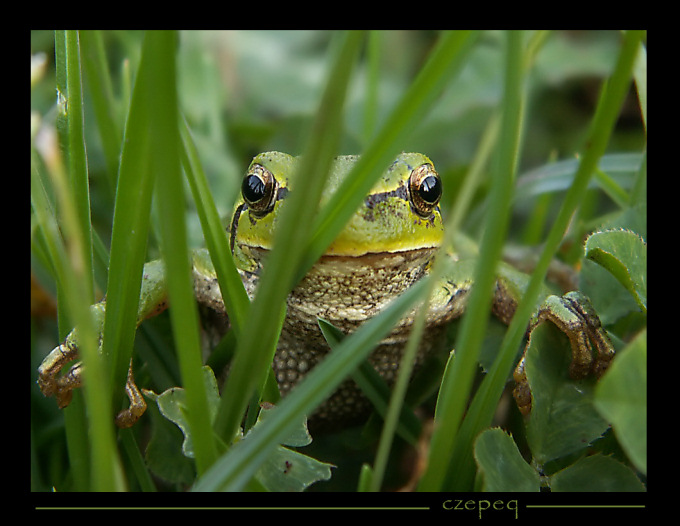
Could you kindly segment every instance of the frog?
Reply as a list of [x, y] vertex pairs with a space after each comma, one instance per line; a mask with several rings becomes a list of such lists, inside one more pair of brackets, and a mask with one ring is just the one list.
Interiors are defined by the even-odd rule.
[[[403, 152], [387, 167], [343, 229], [287, 297], [287, 310], [272, 365], [281, 396], [286, 396], [330, 351], [317, 322], [321, 318], [350, 334], [431, 271], [433, 259], [441, 246], [445, 235], [440, 204], [444, 185], [431, 160], [424, 154]], [[230, 249], [248, 296], [255, 297], [260, 275], [274, 242], [277, 224], [287, 200], [300, 157], [273, 151], [255, 155], [242, 180], [241, 193], [227, 226]], [[572, 347], [571, 376], [576, 379], [590, 375], [601, 376], [614, 356], [614, 347], [587, 297], [574, 290], [561, 296], [544, 294], [527, 329], [528, 335], [537, 324], [550, 321], [568, 336]], [[440, 279], [428, 304], [425, 333], [419, 344], [414, 371], [443, 344], [449, 323], [463, 314], [474, 280], [474, 260], [460, 258], [450, 248], [444, 256], [452, 259], [452, 271]], [[69, 405], [73, 390], [81, 386], [85, 375], [80, 361], [63, 374], [59, 372], [78, 358], [78, 337], [76, 328], [41, 362], [37, 381], [44, 396], [55, 396], [60, 409]], [[319, 428], [344, 426], [370, 414], [371, 404], [351, 378], [346, 380], [309, 416]], [[394, 383], [416, 309], [405, 315], [370, 355], [369, 362], [388, 384]], [[199, 305], [228, 321], [217, 278], [207, 249], [196, 249], [191, 256], [195, 297]], [[499, 264], [493, 298], [493, 314], [504, 323], [510, 323], [528, 276], [505, 264]], [[137, 323], [168, 308], [163, 262], [158, 260], [144, 264]], [[146, 410], [144, 396], [135, 383], [131, 361], [125, 388], [130, 404], [114, 417], [119, 428], [127, 428], [136, 423]], [[336, 157], [330, 168], [327, 185], [320, 206], [336, 191], [359, 158], [356, 154]], [[514, 397], [520, 411], [527, 416], [531, 410], [531, 392], [524, 368], [526, 349], [514, 371]], [[97, 329], [101, 334], [106, 304], [105, 299], [91, 307]]]

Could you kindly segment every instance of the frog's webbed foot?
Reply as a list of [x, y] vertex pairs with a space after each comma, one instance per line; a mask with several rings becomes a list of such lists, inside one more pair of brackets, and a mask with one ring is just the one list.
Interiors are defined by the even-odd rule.
[[[43, 361], [39, 368], [38, 384], [44, 396], [48, 397], [54, 395], [60, 409], [67, 407], [71, 402], [73, 390], [82, 386], [82, 378], [83, 368], [80, 362], [73, 365], [65, 375], [57, 376], [62, 368], [68, 363], [79, 358], [77, 346], [70, 337], [65, 342], [54, 349]], [[134, 381], [131, 361], [126, 384], [126, 393], [130, 402], [130, 407], [119, 412], [115, 420], [118, 427], [125, 428], [132, 426], [146, 410], [146, 404], [141, 393]]]
[[[530, 333], [539, 323], [550, 321], [569, 337], [572, 349], [572, 360], [569, 370], [570, 376], [574, 379], [584, 378], [591, 373], [598, 377], [606, 370], [614, 355], [614, 349], [610, 340], [588, 298], [577, 292], [570, 292], [561, 297], [555, 296], [549, 296], [534, 317], [530, 327]], [[521, 412], [526, 416], [531, 410], [531, 393], [524, 368], [526, 349], [513, 374], [516, 385], [513, 391], [513, 395]]]

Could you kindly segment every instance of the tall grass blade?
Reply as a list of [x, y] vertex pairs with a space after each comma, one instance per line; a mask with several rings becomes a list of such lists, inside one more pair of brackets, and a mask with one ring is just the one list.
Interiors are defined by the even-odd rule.
[[153, 31], [145, 35], [144, 48], [148, 79], [147, 96], [149, 119], [148, 132], [150, 136], [149, 152], [150, 168], [157, 175], [155, 190], [158, 204], [160, 244], [166, 268], [168, 295], [173, 334], [179, 359], [180, 369], [187, 402], [186, 414], [193, 441], [197, 471], [200, 475], [213, 463], [217, 455], [215, 442], [213, 438], [207, 395], [203, 379], [198, 312], [194, 296], [191, 262], [187, 242], [185, 214], [177, 212], [184, 210], [184, 192], [180, 161], [181, 144], [180, 140], [176, 77], [175, 51], [177, 46], [177, 34], [173, 31]]
[[450, 373], [443, 379], [437, 409], [440, 418], [432, 437], [428, 466], [419, 487], [423, 491], [438, 491], [443, 484], [451, 457], [451, 451], [467, 402], [490, 309], [492, 291], [495, 281], [496, 264], [499, 258], [507, 228], [516, 163], [521, 109], [521, 55], [522, 33], [514, 31], [507, 32], [506, 65], [503, 106], [500, 130], [499, 156], [493, 174], [490, 203], [477, 271], [475, 275], [475, 283], [455, 346], [457, 355], [451, 367], [446, 370]]
[[204, 238], [217, 274], [218, 280], [228, 314], [231, 326], [238, 337], [244, 327], [249, 305], [249, 299], [244, 288], [239, 274], [229, 250], [229, 242], [210, 190], [209, 186], [188, 127], [184, 119], [180, 119], [180, 132], [183, 147], [181, 153], [184, 170], [196, 203], [196, 207], [204, 234]]
[[114, 210], [107, 289], [107, 303], [102, 346], [103, 353], [110, 361], [110, 378], [114, 394], [114, 407], [120, 409], [134, 340], [143, 266], [146, 259], [146, 251], [150, 220], [151, 199], [156, 174], [153, 170], [150, 159], [150, 98], [154, 97], [154, 83], [148, 50], [144, 46], [130, 103], [123, 143]]
[[276, 347], [280, 325], [285, 309], [285, 300], [294, 283], [303, 248], [306, 244], [310, 227], [332, 159], [336, 153], [342, 121], [341, 117], [348, 81], [364, 34], [357, 32], [347, 32], [342, 38], [317, 115], [303, 159], [291, 184], [294, 188], [287, 200], [275, 237], [275, 243], [259, 283], [257, 295], [251, 305], [245, 329], [238, 344], [231, 371], [223, 391], [222, 401], [215, 423], [216, 432], [229, 444], [238, 429], [244, 411], [255, 389], [259, 389], [263, 384]]
[[118, 170], [122, 136], [122, 132], [116, 118], [116, 107], [113, 92], [113, 87], [105, 52], [102, 34], [99, 30], [80, 31], [83, 54], [83, 64], [98, 128], [107, 168], [106, 172], [110, 195], [114, 195]]

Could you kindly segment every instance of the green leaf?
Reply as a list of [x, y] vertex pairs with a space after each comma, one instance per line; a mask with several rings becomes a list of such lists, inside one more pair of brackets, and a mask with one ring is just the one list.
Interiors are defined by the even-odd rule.
[[583, 259], [581, 272], [579, 278], [579, 290], [587, 296], [596, 310], [603, 326], [609, 327], [621, 319], [640, 310], [638, 305], [633, 297], [607, 269], [588, 259]]
[[[175, 387], [168, 389], [159, 395], [149, 391], [145, 391], [146, 396], [150, 398], [156, 402], [160, 411], [163, 416], [177, 425], [184, 435], [184, 441], [182, 447], [182, 451], [185, 456], [190, 458], [194, 457], [193, 441], [186, 416], [187, 407], [186, 398], [186, 393], [183, 388]], [[216, 380], [212, 369], [204, 365], [203, 370], [203, 376], [205, 384], [211, 422], [213, 421], [216, 413], [219, 402], [219, 392]]]
[[[281, 444], [293, 447], [302, 447], [308, 445], [312, 442], [312, 438], [307, 429], [306, 420], [301, 418], [298, 427], [291, 430], [285, 437], [281, 439]], [[267, 419], [272, 413], [273, 405], [263, 404], [258, 415], [256, 425]]]
[[610, 230], [597, 232], [588, 237], [585, 244], [585, 257], [597, 263], [609, 271], [633, 296], [643, 312], [647, 312], [647, 249], [646, 244], [642, 238], [634, 232], [623, 230]]
[[[330, 479], [332, 464], [325, 463], [286, 447], [278, 446], [260, 468], [254, 477], [269, 491], [302, 491], [315, 482]], [[310, 444], [312, 439], [308, 432], [304, 417], [300, 422], [298, 427], [292, 430], [288, 436], [282, 440], [282, 444], [293, 447], [300, 447]], [[260, 424], [270, 413], [272, 409], [262, 408], [256, 426]], [[248, 440], [247, 434], [244, 440]]]
[[647, 335], [645, 330], [632, 341], [624, 350], [620, 351], [610, 367], [598, 384], [595, 391], [595, 406], [602, 416], [611, 421], [614, 432], [621, 446], [637, 469], [646, 475], [647, 469]]
[[593, 399], [594, 379], [572, 380], [568, 372], [571, 359], [571, 347], [568, 338], [552, 323], [546, 322], [537, 326], [531, 333], [525, 368], [532, 392], [532, 410], [527, 429], [527, 437], [533, 456], [540, 465], [550, 460], [559, 458], [584, 448], [603, 433], [608, 427], [607, 423], [593, 407]]
[[[196, 472], [192, 460], [180, 453], [184, 439], [181, 431], [174, 423], [161, 415], [157, 405], [149, 404], [147, 412], [152, 422], [152, 434], [145, 452], [145, 460], [148, 467], [155, 475], [173, 484], [189, 485], [196, 478]], [[146, 397], [157, 400], [159, 395], [145, 390]]]
[[290, 449], [279, 446], [272, 453], [268, 459], [260, 468], [256, 475], [256, 479], [266, 488], [271, 491], [302, 491], [317, 481], [330, 479], [333, 465], [321, 462], [313, 458]]
[[[306, 419], [302, 418], [297, 425], [281, 440], [281, 444], [274, 448], [255, 474], [256, 480], [263, 486], [271, 491], [301, 491], [316, 481], [329, 479], [331, 475], [331, 465], [282, 446], [300, 447], [310, 444], [312, 439], [307, 430]], [[187, 418], [187, 407], [185, 390], [181, 388], [171, 388], [158, 395], [149, 391], [145, 391], [146, 396], [155, 401], [161, 414], [179, 427], [184, 436], [182, 451], [186, 457], [194, 458], [193, 439]], [[214, 422], [220, 402], [217, 381], [211, 367], [204, 366], [203, 375], [208, 401], [211, 422]], [[160, 462], [156, 457], [153, 470], [167, 477], [186, 477], [186, 467], [181, 463], [171, 462], [170, 466], [159, 466]], [[270, 414], [270, 409], [263, 408], [253, 429], [257, 428]], [[153, 450], [158, 457], [158, 449], [170, 447], [156, 437], [156, 441], [161, 444], [155, 444]], [[250, 433], [237, 441], [244, 442], [250, 441]]]
[[475, 459], [483, 477], [483, 491], [495, 491], [516, 492], [520, 491], [533, 492], [540, 490], [540, 478], [537, 472], [524, 460], [511, 436], [507, 434], [500, 428], [488, 429], [479, 435], [475, 442], [474, 453]]
[[555, 492], [594, 492], [598, 491], [619, 492], [645, 491], [644, 486], [631, 469], [610, 457], [599, 455], [593, 455], [579, 460], [573, 464], [551, 476], [551, 490]]

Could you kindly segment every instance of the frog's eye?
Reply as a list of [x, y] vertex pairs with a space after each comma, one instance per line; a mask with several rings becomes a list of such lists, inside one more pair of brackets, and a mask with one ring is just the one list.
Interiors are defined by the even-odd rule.
[[264, 215], [271, 211], [275, 203], [276, 187], [276, 180], [271, 172], [259, 164], [254, 164], [244, 178], [242, 184], [241, 192], [244, 199], [252, 211], [258, 215]]
[[411, 203], [415, 211], [422, 217], [429, 217], [439, 202], [442, 194], [442, 185], [439, 176], [431, 164], [424, 164], [412, 170], [409, 181], [409, 190]]

